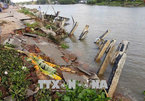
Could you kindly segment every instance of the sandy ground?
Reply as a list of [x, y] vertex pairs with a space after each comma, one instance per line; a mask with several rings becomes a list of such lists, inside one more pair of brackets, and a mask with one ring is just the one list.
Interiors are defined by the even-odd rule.
[[2, 42], [8, 37], [11, 32], [12, 34], [15, 29], [19, 29], [24, 27], [24, 25], [21, 20], [21, 19], [30, 18], [25, 15], [21, 13], [15, 11], [19, 10], [18, 9], [18, 8], [10, 6], [9, 8], [5, 10], [1, 13], [0, 14], [0, 20], [1, 34], [0, 32], [1, 42]]

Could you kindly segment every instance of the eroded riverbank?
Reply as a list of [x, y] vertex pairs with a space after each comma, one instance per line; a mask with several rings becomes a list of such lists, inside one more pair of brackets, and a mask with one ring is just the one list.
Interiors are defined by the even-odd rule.
[[[103, 33], [108, 29], [112, 30], [111, 31], [111, 33], [105, 38], [110, 39], [114, 38], [119, 42], [123, 40], [121, 39], [125, 39], [131, 42], [128, 51], [128, 55], [126, 63], [124, 67], [123, 72], [121, 76], [118, 88], [118, 91], [124, 93], [124, 95], [129, 96], [134, 101], [142, 101], [143, 99], [143, 92], [145, 88], [144, 84], [145, 84], [145, 72], [144, 66], [145, 56], [143, 55], [145, 50], [144, 44], [144, 37], [145, 37], [143, 33], [145, 32], [144, 24], [145, 22], [144, 18], [145, 14], [144, 11], [144, 7], [131, 8], [123, 7], [119, 7], [97, 6], [93, 6], [77, 4], [75, 5], [52, 5], [55, 9], [61, 12], [61, 15], [66, 15], [64, 16], [69, 17], [73, 16], [75, 20], [79, 22], [79, 24], [78, 28], [75, 33], [76, 38], [71, 40], [68, 37], [67, 41], [70, 47], [69, 50], [75, 53], [78, 57], [83, 63], [87, 63], [90, 67], [95, 68], [99, 65], [94, 62], [94, 59], [96, 55], [96, 45], [94, 44], [93, 43], [96, 37], [101, 35]], [[77, 40], [79, 36], [79, 35], [86, 24], [90, 26], [88, 35], [87, 36], [86, 40], [81, 41], [81, 42]], [[53, 13], [51, 6], [48, 5], [42, 6], [42, 11], [46, 12], [50, 14], [54, 14]], [[69, 31], [70, 31], [72, 27], [72, 21], [70, 21], [70, 25], [65, 28]], [[30, 5], [26, 7], [33, 8], [37, 8], [39, 7], [34, 5], [32, 6]], [[105, 72], [109, 74], [109, 71]], [[72, 9], [70, 11], [70, 8], [74, 8]]]

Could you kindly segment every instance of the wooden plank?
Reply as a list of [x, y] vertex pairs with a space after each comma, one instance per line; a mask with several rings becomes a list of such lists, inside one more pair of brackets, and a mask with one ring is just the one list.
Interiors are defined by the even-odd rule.
[[98, 53], [96, 57], [96, 60], [97, 62], [100, 61], [100, 60], [103, 56], [106, 50], [110, 43], [110, 40], [106, 40], [103, 47], [102, 48]]
[[117, 60], [114, 62], [116, 62], [113, 68], [112, 67], [112, 71], [108, 81], [108, 88], [109, 86], [108, 93], [109, 97], [113, 97], [113, 95], [116, 89], [117, 85], [119, 81], [120, 76], [122, 72], [123, 67], [125, 63], [127, 55], [126, 54], [125, 52], [122, 56], [122, 54], [120, 55], [118, 55]]
[[114, 48], [116, 41], [117, 40], [112, 40], [110, 44], [107, 48], [106, 51], [106, 55], [104, 60], [102, 64], [100, 69], [99, 70], [98, 75], [101, 75], [99, 76], [103, 75], [109, 63], [111, 54]]
[[123, 40], [118, 46], [114, 55], [113, 56], [111, 60], [111, 64], [115, 64], [114, 63], [119, 54], [121, 54], [126, 53], [128, 48], [129, 42], [125, 40]]
[[86, 25], [81, 34], [79, 37], [79, 41], [80, 40], [84, 39], [86, 35], [88, 32], [89, 25]]
[[75, 33], [74, 32], [78, 26], [78, 22], [76, 22], [72, 29], [73, 30], [71, 30], [69, 35], [71, 36]]

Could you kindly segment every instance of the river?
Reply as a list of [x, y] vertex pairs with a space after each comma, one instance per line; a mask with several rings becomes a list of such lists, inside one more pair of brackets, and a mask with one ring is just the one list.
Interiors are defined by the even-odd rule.
[[[76, 5], [53, 5], [53, 6], [56, 11], [60, 11], [60, 15], [65, 16], [71, 18], [71, 16], [73, 16], [75, 20], [79, 22], [79, 25], [77, 29], [74, 34], [76, 38], [76, 40], [70, 40], [68, 37], [66, 40], [70, 47], [69, 50], [70, 50], [78, 56], [79, 56], [80, 60], [90, 65], [91, 68], [97, 68], [97, 64], [95, 63], [94, 59], [97, 53], [97, 46], [93, 43], [96, 37], [98, 37], [104, 33], [107, 29], [111, 30], [111, 33], [104, 39], [116, 39], [117, 41], [117, 45], [123, 40], [128, 40], [130, 43], [129, 48], [127, 54], [127, 59], [122, 73], [120, 79], [118, 87], [117, 92], [120, 92], [126, 96], [130, 97], [133, 101], [143, 101], [144, 97], [143, 95], [143, 91], [145, 90], [145, 41], [145, 7], [130, 8], [124, 7], [120, 7], [98, 6], [94, 6], [78, 4], [74, 4]], [[87, 23], [90, 27], [89, 28], [89, 32], [86, 39], [82, 41], [78, 41], [78, 37]], [[49, 5], [40, 5], [42, 9], [42, 11], [46, 12], [49, 14], [54, 14], [52, 7]], [[66, 28], [68, 32], [71, 30], [72, 26], [72, 20], [69, 21], [70, 25], [66, 27]], [[37, 8], [40, 6], [36, 5], [27, 5], [27, 7], [32, 8]], [[107, 74], [110, 72], [108, 71], [105, 73]]]

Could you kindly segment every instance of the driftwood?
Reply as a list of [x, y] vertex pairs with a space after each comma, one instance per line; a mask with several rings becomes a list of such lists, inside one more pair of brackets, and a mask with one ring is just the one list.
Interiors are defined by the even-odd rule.
[[105, 38], [106, 35], [109, 34], [110, 31], [108, 29], [103, 35], [98, 38], [96, 38], [94, 43], [98, 43]]
[[80, 40], [84, 39], [88, 32], [89, 25], [86, 25], [81, 34], [79, 38], [79, 40]]
[[71, 30], [69, 35], [71, 36], [75, 33], [74, 32], [78, 26], [78, 22], [76, 22], [72, 29], [73, 30]]
[[113, 65], [118, 55], [121, 54], [126, 53], [126, 52], [128, 48], [129, 42], [127, 41], [123, 41], [119, 44], [118, 48], [117, 48], [115, 53], [111, 60], [111, 62]]
[[96, 57], [95, 60], [98, 61], [102, 58], [106, 50], [110, 43], [110, 40], [106, 40], [104, 43], [103, 47], [101, 48]]
[[113, 97], [113, 95], [116, 89], [117, 85], [119, 81], [120, 76], [124, 65], [125, 64], [126, 56], [127, 56], [126, 53], [122, 53], [124, 54], [119, 54], [117, 58], [116, 59], [114, 66], [112, 69], [112, 71], [109, 78], [108, 83], [108, 89], [109, 87], [108, 91], [107, 89], [109, 97]]
[[99, 70], [98, 75], [103, 75], [109, 63], [110, 57], [115, 45], [116, 41], [117, 40], [112, 40], [110, 44], [107, 48], [106, 51], [106, 55], [104, 60], [102, 64], [100, 69]]

